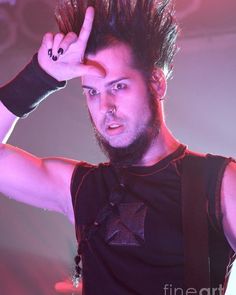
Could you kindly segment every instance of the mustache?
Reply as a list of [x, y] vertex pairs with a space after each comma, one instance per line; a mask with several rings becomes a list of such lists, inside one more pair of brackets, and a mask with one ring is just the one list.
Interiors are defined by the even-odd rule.
[[125, 119], [121, 117], [116, 115], [117, 114], [112, 114], [108, 113], [110, 114], [106, 114], [104, 117], [102, 124], [107, 127], [109, 124], [114, 123], [114, 122], [118, 124], [123, 125], [125, 121]]

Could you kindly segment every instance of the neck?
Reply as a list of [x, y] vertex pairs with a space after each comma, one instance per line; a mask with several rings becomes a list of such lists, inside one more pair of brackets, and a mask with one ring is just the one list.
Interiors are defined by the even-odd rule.
[[165, 157], [173, 152], [178, 148], [179, 144], [180, 144], [178, 140], [174, 138], [174, 137], [170, 131], [167, 127], [164, 122], [163, 122], [158, 135], [157, 138], [155, 138], [147, 151], [140, 162], [139, 161], [138, 165], [147, 166], [151, 166], [155, 164]]

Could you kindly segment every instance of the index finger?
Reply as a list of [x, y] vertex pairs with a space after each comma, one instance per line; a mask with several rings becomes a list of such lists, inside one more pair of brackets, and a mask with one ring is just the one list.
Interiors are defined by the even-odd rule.
[[78, 40], [76, 43], [80, 45], [81, 55], [84, 55], [84, 53], [86, 49], [87, 44], [92, 28], [94, 17], [95, 12], [93, 7], [88, 7], [86, 10], [84, 21], [79, 35]]

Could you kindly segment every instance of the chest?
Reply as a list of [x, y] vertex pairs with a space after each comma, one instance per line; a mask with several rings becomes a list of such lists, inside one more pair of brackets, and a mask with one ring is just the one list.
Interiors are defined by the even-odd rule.
[[[125, 176], [125, 185], [121, 193], [122, 195], [118, 204], [112, 208], [107, 216], [99, 227], [96, 233], [97, 238], [103, 241], [111, 247], [121, 247], [125, 248], [129, 251], [135, 248], [136, 253], [140, 251], [140, 255], [146, 254], [146, 259], [153, 262], [153, 256], [160, 264], [164, 258], [167, 263], [166, 255], [170, 257], [177, 256], [181, 256], [183, 249], [181, 202], [181, 186], [179, 177], [173, 169], [165, 173], [147, 176], [141, 176], [130, 174]], [[111, 192], [114, 187], [114, 181], [107, 179], [97, 182], [91, 179], [91, 182], [85, 183], [83, 189], [80, 194], [79, 211], [79, 215], [78, 225], [92, 225], [94, 221], [104, 208], [109, 204], [111, 197]]]

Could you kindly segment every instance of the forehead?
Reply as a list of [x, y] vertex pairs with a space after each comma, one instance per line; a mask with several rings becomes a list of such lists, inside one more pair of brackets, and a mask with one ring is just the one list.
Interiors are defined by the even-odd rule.
[[[101, 80], [107, 80], [119, 78], [121, 76], [132, 76], [137, 73], [137, 69], [133, 68], [133, 63], [132, 52], [129, 46], [123, 43], [118, 43], [104, 49], [100, 50], [95, 54], [88, 54], [86, 57], [86, 64], [95, 66], [101, 69], [106, 73], [105, 77]], [[97, 78], [94, 76], [86, 75], [82, 77], [82, 83], [88, 84], [87, 82], [95, 81], [102, 78]]]

